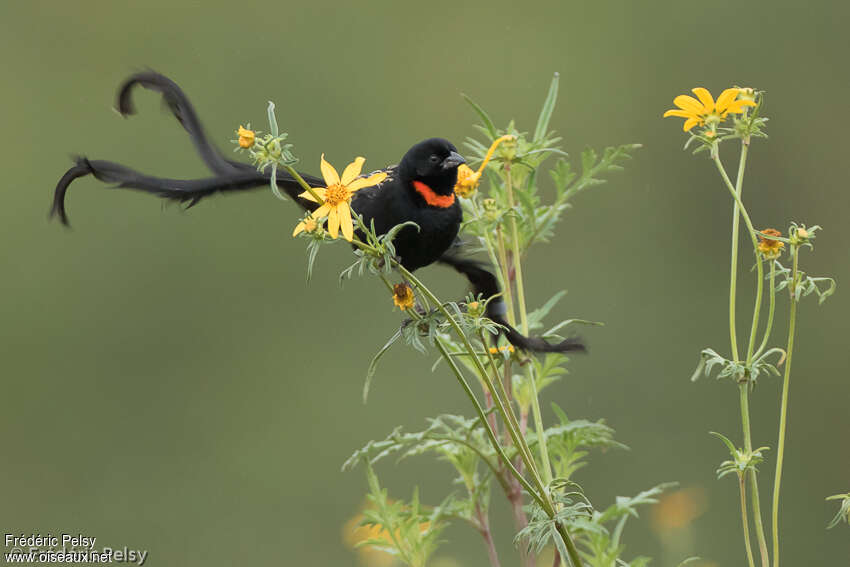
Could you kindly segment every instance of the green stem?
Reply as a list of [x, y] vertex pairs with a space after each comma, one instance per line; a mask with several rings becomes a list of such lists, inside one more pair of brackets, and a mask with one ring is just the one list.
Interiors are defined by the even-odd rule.
[[746, 363], [748, 367], [752, 363], [754, 350], [757, 336], [760, 312], [763, 297], [764, 277], [764, 272], [762, 258], [761, 254], [756, 250], [755, 254], [757, 263], [757, 284], [756, 297], [749, 340], [747, 350]]
[[757, 250], [758, 244], [757, 235], [747, 211], [736, 189], [732, 184], [722, 164], [716, 155], [712, 157], [725, 183], [733, 198], [738, 206], [740, 216], [744, 218], [745, 223], [749, 231], [754, 250]]
[[[745, 139], [742, 144], [742, 151], [737, 182], [737, 186], [733, 186], [715, 148], [712, 151], [711, 156], [726, 186], [735, 201], [737, 211], [744, 220], [750, 236], [757, 262], [759, 285], [758, 297], [761, 298], [761, 289], [763, 277], [763, 266], [758, 253], [758, 239], [750, 217], [741, 199], [742, 182], [749, 142]], [[752, 470], [749, 474], [751, 486], [751, 497], [755, 527], [763, 567], [769, 566], [769, 559], [763, 522], [761, 515], [759, 490], [755, 474]], [[746, 451], [752, 451], [751, 433], [748, 402], [748, 383], [740, 384], [740, 392], [742, 423]], [[757, 327], [760, 304], [760, 300], [754, 310], [753, 324], [751, 332], [747, 364], [751, 362], [752, 350], [754, 343], [754, 331]], [[733, 321], [729, 328], [732, 335], [733, 351], [734, 358], [738, 361], [737, 346], [735, 338], [735, 326]], [[730, 305], [734, 304], [735, 288], [734, 278], [730, 285]], [[737, 244], [733, 252], [734, 270], [737, 270]], [[734, 306], [730, 310], [730, 317], [734, 319]], [[732, 238], [736, 243], [738, 238]]]
[[789, 288], [791, 301], [787, 350], [787, 357], [785, 364], [779, 430], [779, 435], [772, 508], [773, 567], [779, 567], [779, 501], [785, 443], [787, 414], [791, 367], [795, 335], [797, 305], [798, 299], [797, 293], [798, 265], [798, 259], [800, 248], [796, 246], [792, 246], [793, 259], [792, 263], [791, 284]]
[[[486, 346], [485, 338], [482, 330], [480, 339], [485, 346], [486, 355], [489, 359], [490, 364], [495, 378], [495, 383], [498, 383], [499, 394], [506, 402], [507, 408], [509, 409], [508, 416], [511, 421], [510, 427], [516, 430], [520, 437], [522, 437], [521, 428], [510, 404], [509, 397], [503, 382], [499, 377], [499, 373], [494, 358]], [[518, 450], [524, 452], [524, 456], [523, 461], [534, 466], [533, 456], [527, 444], [523, 443], [522, 446], [517, 446]], [[536, 468], [530, 471], [535, 476], [540, 475]]]
[[462, 374], [459, 368], [444, 346], [441, 340], [438, 337], [435, 342], [442, 355], [446, 360], [461, 386], [475, 408], [478, 415], [492, 445], [503, 462], [509, 469], [517, 480], [541, 506], [545, 508], [545, 502], [530, 484], [516, 469], [511, 461], [504, 452], [502, 447], [489, 425], [486, 415], [477, 398]]
[[[533, 415], [541, 458], [541, 464], [543, 471], [543, 479], [547, 486], [551, 483], [553, 478], [551, 469], [549, 456], [540, 407], [536, 381], [533, 370], [533, 365], [528, 364], [526, 368], [526, 375], [531, 387], [532, 396], [531, 396]], [[516, 214], [512, 214], [510, 218], [510, 224], [512, 240], [512, 253], [516, 280], [517, 300], [518, 304], [522, 331], [524, 335], [528, 335], [529, 330], [526, 304], [524, 290], [524, 283], [520, 250], [520, 244], [516, 219]], [[508, 205], [512, 211], [515, 206], [510, 163], [505, 163], [505, 180]]]
[[[449, 312], [430, 290], [421, 283], [415, 276], [402, 266], [398, 265], [400, 272], [424, 294], [429, 297], [448, 321], [457, 335], [462, 341], [466, 349], [470, 354], [478, 372], [486, 384], [492, 395], [512, 440], [519, 450], [526, 466], [539, 489], [539, 495], [531, 494], [537, 498], [544, 498], [548, 504], [548, 496], [545, 487], [536, 471], [533, 461], [529, 459], [531, 453], [524, 438], [520, 436], [518, 429], [514, 427], [515, 419], [509, 406], [506, 407], [504, 402], [498, 393], [489, 374], [478, 357], [474, 355], [475, 351], [466, 335]], [[511, 465], [512, 470], [517, 470]]]
[[513, 302], [513, 298], [511, 286], [510, 269], [507, 256], [504, 236], [500, 225], [496, 228], [499, 259], [499, 264], [501, 268], [503, 283], [503, 295], [505, 300], [507, 313], [507, 320], [512, 326], [516, 326], [516, 320]]
[[[500, 264], [497, 259], [495, 247], [489, 232], [487, 229], [482, 231], [482, 237], [484, 241], [490, 261], [494, 266], [499, 266]], [[496, 270], [497, 279], [502, 290], [506, 289], [506, 284], [502, 270]], [[477, 200], [473, 201], [475, 209], [475, 215], [479, 218], [479, 222], [483, 222], [483, 215], [477, 204]]]
[[[736, 313], [736, 304], [739, 238], [740, 215], [739, 204], [741, 200], [742, 186], [732, 188], [731, 183], [719, 158], [719, 146], [716, 142], [711, 151], [711, 156], [720, 171], [721, 175], [726, 183], [733, 192], [734, 201], [733, 206], [733, 219], [731, 239], [731, 253], [729, 303], [729, 327], [732, 358], [736, 363], [739, 359], [739, 354], [737, 342]], [[742, 150], [741, 159], [745, 160], [745, 154]], [[739, 163], [739, 179], [742, 179]]]
[[[519, 472], [507, 456], [490, 428], [485, 425], [491, 442], [502, 460], [515, 477], [550, 518], [555, 519], [556, 509], [549, 497], [546, 487], [535, 470], [533, 460], [527, 460], [526, 456], [530, 451], [525, 440], [512, 425], [512, 409], [505, 407], [488, 373], [477, 356], [473, 354], [472, 358], [477, 369], [490, 390], [513, 441], [520, 451], [526, 466], [537, 486], [536, 491]], [[399, 264], [397, 267], [404, 277], [429, 297], [446, 318], [464, 344], [468, 352], [475, 353], [468, 339], [454, 319], [432, 292], [426, 287], [411, 273]], [[482, 423], [486, 425], [486, 417], [476, 397], [464, 379], [458, 367], [438, 338], [436, 342], [441, 353], [449, 364], [468, 396], [475, 406]], [[556, 520], [556, 528], [564, 542], [574, 567], [582, 567], [581, 558], [566, 526]], [[507, 412], [511, 412], [510, 418]]]
[[572, 567], [582, 567], [583, 563], [580, 556], [577, 548], [566, 526], [560, 522], [556, 522], [556, 528], [563, 540], [567, 549], [570, 561]]
[[753, 357], [754, 359], [758, 359], [764, 351], [767, 345], [771, 332], [774, 319], [776, 299], [775, 288], [775, 261], [771, 259], [770, 262], [770, 276], [769, 283], [770, 289], [769, 310], [764, 336], [759, 347]]
[[745, 545], [749, 567], [754, 567], [754, 558], [750, 538], [747, 509], [746, 492], [746, 481], [743, 475], [738, 474], [739, 482], [740, 498], [742, 522], [744, 535]]
[[313, 187], [311, 187], [291, 165], [284, 165], [284, 167], [290, 174], [316, 201], [320, 206], [324, 204], [324, 200], [320, 197]]
[[[528, 324], [525, 299], [521, 257], [516, 214], [510, 215], [510, 223], [512, 242], [512, 251], [516, 282], [517, 298], [519, 306], [521, 327], [524, 334], [528, 335]], [[513, 211], [515, 205], [513, 193], [512, 180], [510, 164], [505, 163], [506, 181], [506, 193], [509, 208]]]

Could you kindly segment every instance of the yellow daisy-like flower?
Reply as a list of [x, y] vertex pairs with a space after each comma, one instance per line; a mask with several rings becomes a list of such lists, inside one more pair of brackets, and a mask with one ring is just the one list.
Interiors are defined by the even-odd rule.
[[236, 133], [238, 137], [238, 145], [242, 148], [247, 149], [253, 147], [255, 140], [255, 132], [240, 125], [240, 126]]
[[516, 137], [512, 135], [504, 135], [494, 141], [491, 145], [483, 161], [476, 172], [465, 164], [458, 165], [457, 181], [454, 190], [458, 196], [466, 198], [472, 194], [480, 183], [480, 179], [484, 169], [490, 161], [495, 150], [503, 141], [512, 140]]
[[737, 99], [741, 89], [737, 88], [730, 88], [723, 91], [715, 101], [710, 92], [706, 88], [698, 87], [691, 90], [698, 97], [696, 98], [686, 95], [680, 95], [674, 98], [673, 103], [679, 108], [669, 110], [664, 113], [663, 117], [674, 116], [686, 119], [683, 126], [683, 131], [689, 131], [695, 126], [709, 124], [716, 124], [723, 121], [729, 113], [744, 113], [744, 106], [755, 106], [756, 104], [753, 100]]
[[[759, 240], [758, 249], [766, 259], [770, 260], [778, 258], [781, 254], [785, 244], [780, 241], [762, 237], [764, 236], [759, 235]], [[761, 231], [764, 235], [779, 237], [781, 236], [781, 232], [776, 229], [768, 228]]]
[[[337, 173], [336, 169], [325, 160], [322, 153], [320, 168], [327, 187], [313, 189], [323, 202], [311, 215], [312, 220], [317, 220], [327, 216], [329, 233], [334, 239], [338, 237], [340, 227], [346, 240], [352, 241], [354, 232], [350, 206], [350, 202], [354, 192], [364, 188], [373, 186], [383, 181], [388, 175], [384, 172], [376, 173], [367, 177], [359, 177], [365, 161], [365, 157], [358, 157], [345, 168], [341, 176]], [[312, 202], [318, 202], [311, 193], [305, 191], [298, 196]], [[293, 237], [307, 228], [303, 220], [296, 227], [293, 233]]]
[[402, 283], [393, 285], [393, 303], [403, 311], [413, 307], [415, 303], [415, 297], [412, 289], [405, 283]]

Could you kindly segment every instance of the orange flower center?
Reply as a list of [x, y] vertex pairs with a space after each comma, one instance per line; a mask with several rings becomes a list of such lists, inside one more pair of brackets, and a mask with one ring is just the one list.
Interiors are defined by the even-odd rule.
[[325, 201], [329, 206], [334, 207], [344, 202], [347, 202], [350, 198], [351, 193], [346, 187], [340, 184], [335, 184], [327, 187], [325, 194]]

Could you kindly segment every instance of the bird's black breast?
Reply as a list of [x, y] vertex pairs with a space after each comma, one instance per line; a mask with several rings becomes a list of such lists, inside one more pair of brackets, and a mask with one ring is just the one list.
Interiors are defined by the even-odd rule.
[[443, 255], [453, 243], [458, 233], [462, 217], [462, 212], [459, 202], [455, 201], [450, 207], [435, 207], [422, 204], [398, 178], [393, 176], [394, 170], [389, 169], [390, 177], [379, 185], [358, 191], [355, 195], [352, 204], [355, 211], [363, 216], [367, 224], [374, 222], [377, 234], [384, 234], [396, 225], [411, 221], [417, 224], [420, 230], [410, 225], [399, 232], [394, 241], [397, 256], [404, 267], [411, 271], [431, 264]]

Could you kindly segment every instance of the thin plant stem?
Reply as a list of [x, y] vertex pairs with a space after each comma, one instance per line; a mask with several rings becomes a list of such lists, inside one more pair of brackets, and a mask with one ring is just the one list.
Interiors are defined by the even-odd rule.
[[507, 256], [504, 236], [501, 226], [497, 226], [496, 230], [499, 258], [499, 263], [501, 267], [503, 283], [503, 293], [506, 305], [507, 313], [507, 320], [512, 326], [516, 326], [516, 320], [513, 302], [513, 297], [511, 287], [510, 268]]
[[[526, 442], [512, 426], [507, 412], [512, 412], [511, 408], [506, 408], [496, 391], [488, 372], [484, 368], [467, 338], [454, 319], [432, 292], [426, 287], [411, 273], [399, 264], [397, 266], [402, 275], [428, 296], [446, 318], [467, 349], [471, 353], [477, 369], [493, 394], [494, 399], [515, 444], [524, 449], [519, 452], [525, 458], [526, 452], [530, 453]], [[485, 426], [492, 444], [503, 461], [512, 473], [550, 518], [555, 518], [556, 511], [544, 484], [535, 470], [533, 460], [525, 464], [537, 486], [536, 491], [517, 470], [507, 456], [490, 428]], [[486, 417], [477, 399], [454, 361], [438, 338], [436, 342], [441, 353], [449, 364], [468, 396], [475, 406], [482, 423], [486, 423]], [[568, 529], [562, 522], [555, 521], [556, 528], [566, 547], [573, 567], [582, 567], [582, 561]]]
[[[764, 528], [761, 518], [760, 499], [758, 493], [758, 485], [756, 475], [754, 471], [749, 471], [744, 473], [749, 476], [751, 487], [751, 499], [753, 507], [753, 519], [756, 527], [756, 531], [760, 552], [762, 565], [765, 567], [769, 564], [769, 558], [767, 552], [766, 540], [764, 538]], [[748, 391], [750, 386], [746, 382], [739, 385], [742, 426], [744, 437], [745, 450], [751, 453], [752, 449], [751, 428], [750, 424]], [[743, 529], [747, 532], [749, 531], [749, 525], [745, 524]], [[749, 533], [746, 533], [744, 538], [749, 541]]]
[[489, 524], [489, 521], [486, 515], [482, 509], [479, 502], [476, 501], [475, 510], [478, 521], [480, 532], [485, 541], [487, 547], [488, 555], [491, 567], [500, 567], [500, 561], [497, 553]]
[[[759, 282], [758, 296], [761, 297], [761, 287], [763, 283], [763, 266], [761, 260], [758, 256], [758, 241], [755, 230], [749, 215], [741, 199], [743, 175], [742, 169], [746, 166], [746, 156], [749, 144], [746, 139], [742, 145], [742, 151], [741, 160], [739, 164], [738, 185], [734, 187], [717, 153], [716, 146], [712, 151], [711, 156], [727, 188], [730, 192], [735, 202], [737, 211], [744, 220], [750, 236], [757, 262], [757, 275]], [[758, 482], [755, 473], [751, 471], [749, 475], [751, 486], [751, 496], [755, 528], [761, 556], [762, 567], [768, 567], [769, 561], [765, 532], [761, 514]], [[751, 451], [752, 447], [748, 400], [749, 388], [746, 383], [740, 385], [740, 393], [742, 424], [746, 451]], [[756, 303], [752, 325], [747, 364], [751, 362], [752, 349], [754, 345], [754, 334], [752, 330], [757, 328], [760, 303]], [[730, 283], [730, 303], [734, 301], [735, 289], [733, 279]], [[730, 333], [735, 333], [734, 324], [730, 326]], [[737, 257], [737, 245], [732, 254]], [[738, 361], [737, 352], [733, 352], [734, 358]], [[734, 310], [730, 310], [730, 316], [734, 318]], [[735, 264], [735, 270], [737, 267], [737, 258]]]
[[719, 148], [716, 144], [712, 149], [712, 157], [720, 171], [724, 180], [733, 192], [734, 199], [733, 206], [733, 219], [731, 239], [731, 255], [729, 297], [729, 327], [732, 359], [737, 362], [739, 358], [739, 354], [737, 342], [736, 311], [737, 280], [738, 262], [740, 214], [739, 205], [741, 198], [742, 186], [733, 188], [719, 159]]
[[739, 483], [741, 514], [744, 538], [747, 557], [749, 567], [755, 567], [754, 562], [754, 558], [750, 538], [750, 533], [748, 519], [746, 493], [746, 480], [742, 474], [738, 474]]
[[[398, 268], [405, 278], [412, 283], [436, 305], [438, 310], [446, 317], [453, 329], [469, 352], [478, 372], [489, 388], [499, 411], [514, 443], [520, 451], [527, 467], [539, 489], [539, 494], [533, 491], [531, 492], [537, 501], [542, 500], [546, 505], [540, 504], [547, 513], [555, 514], [544, 486], [534, 466], [533, 460], [528, 459], [531, 453], [524, 438], [520, 436], [518, 431], [515, 427], [511, 407], [505, 407], [505, 403], [497, 393], [497, 391], [489, 374], [477, 356], [468, 338], [454, 319], [432, 292], [404, 267], [399, 264]], [[515, 474], [519, 474], [511, 462], [510, 467]], [[446, 359], [454, 362], [446, 353]], [[499, 455], [506, 459], [503, 451]], [[520, 474], [523, 482], [527, 482]]]
[[284, 167], [292, 176], [316, 201], [320, 206], [324, 204], [324, 200], [320, 197], [313, 187], [311, 187], [291, 165], [284, 165]]
[[[499, 394], [506, 402], [508, 410], [508, 417], [510, 420], [510, 427], [514, 429], [522, 436], [519, 423], [516, 418], [510, 405], [509, 397], [504, 384], [498, 377], [499, 373], [493, 356], [487, 348], [486, 355], [489, 359], [499, 390]], [[524, 459], [533, 476], [540, 476], [535, 466], [532, 454], [526, 443], [522, 443], [521, 445], [517, 445], [517, 449], [524, 454]], [[480, 340], [484, 341], [483, 331]]]
[[757, 337], [760, 312], [763, 297], [764, 277], [764, 273], [762, 257], [756, 250], [757, 272], [757, 282], [756, 297], [753, 314], [751, 329], [748, 344], [746, 362], [748, 366], [753, 361], [753, 354]]
[[789, 290], [791, 299], [787, 350], [787, 358], [785, 362], [779, 429], [777, 458], [773, 491], [772, 514], [773, 562], [773, 567], [779, 567], [779, 501], [785, 443], [791, 366], [794, 345], [798, 296], [797, 292], [798, 278], [798, 258], [800, 250], [799, 246], [792, 245], [793, 258], [792, 262], [791, 283]]
[[[543, 471], [543, 479], [547, 486], [552, 483], [552, 474], [539, 401], [536, 381], [532, 365], [527, 365], [526, 375], [531, 387], [532, 394], [531, 399], [535, 428], [539, 441], [538, 445], [540, 450], [541, 464]], [[526, 335], [529, 333], [527, 311], [524, 290], [524, 283], [520, 250], [520, 244], [516, 219], [516, 214], [510, 216], [510, 224], [512, 240], [512, 252], [516, 282], [517, 298], [522, 332]], [[515, 207], [510, 163], [505, 163], [505, 177], [506, 193], [509, 207], [512, 211]]]
[[[520, 246], [516, 215], [512, 214], [509, 219], [511, 232], [512, 246], [512, 252], [516, 283], [517, 301], [519, 305], [520, 323], [524, 334], [528, 334], [528, 323], [526, 307], [520, 250]], [[505, 181], [508, 206], [512, 211], [515, 206], [512, 181], [511, 168], [509, 163], [505, 163]]]
[[449, 365], [461, 386], [474, 406], [485, 429], [492, 445], [501, 459], [510, 470], [516, 479], [541, 506], [545, 506], [545, 502], [530, 484], [516, 469], [511, 461], [504, 452], [504, 450], [490, 427], [485, 413], [478, 400], [466, 381], [462, 373], [452, 357], [451, 357], [439, 337], [435, 342], [442, 355]]
[[771, 259], [770, 264], [769, 288], [770, 292], [769, 299], [769, 311], [763, 338], [753, 358], [756, 359], [763, 353], [767, 345], [772, 329], [774, 318], [776, 301], [775, 284], [775, 261]]

